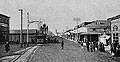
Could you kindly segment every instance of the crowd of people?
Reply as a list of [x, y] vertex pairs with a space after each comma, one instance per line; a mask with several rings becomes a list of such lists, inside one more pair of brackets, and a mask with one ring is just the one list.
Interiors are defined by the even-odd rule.
[[98, 51], [99, 49], [100, 52], [104, 52], [105, 50], [104, 44], [100, 42], [86, 42], [87, 51], [94, 52], [94, 51]]
[[[105, 44], [101, 43], [103, 42], [98, 42], [96, 41], [92, 42], [86, 41], [88, 42], [78, 42], [82, 45], [80, 46], [83, 46], [83, 43], [87, 44], [86, 45], [87, 50], [88, 52], [92, 52], [96, 51], [105, 52]], [[115, 41], [109, 45], [112, 47], [110, 47], [110, 51], [112, 55], [112, 56], [116, 57], [120, 56], [120, 52], [119, 54], [120, 50], [120, 44], [117, 43], [117, 41]], [[11, 51], [10, 50], [10, 46], [8, 41], [5, 46], [6, 53], [7, 52]], [[61, 40], [62, 38], [61, 43], [61, 48], [63, 51], [64, 47], [64, 42], [62, 37]]]
[[116, 57], [120, 56], [120, 52], [119, 54], [120, 50], [120, 46], [117, 42], [113, 42], [111, 45], [111, 50], [112, 56]]
[[[105, 44], [104, 44], [101, 42], [97, 42], [94, 41], [94, 42], [83, 42], [80, 43], [82, 47], [83, 45], [83, 43], [87, 44], [86, 45], [86, 48], [88, 52], [92, 52], [96, 51], [105, 52]], [[120, 45], [116, 42], [112, 42], [114, 43], [111, 43], [110, 47], [110, 51], [113, 57], [117, 57], [120, 56], [120, 52], [119, 54], [120, 50]]]

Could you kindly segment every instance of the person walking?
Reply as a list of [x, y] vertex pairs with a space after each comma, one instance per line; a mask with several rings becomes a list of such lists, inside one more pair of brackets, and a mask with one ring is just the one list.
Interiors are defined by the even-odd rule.
[[93, 47], [93, 51], [95, 51], [95, 42], [92, 42]]
[[95, 49], [97, 52], [98, 48], [98, 42], [95, 42]]
[[99, 42], [99, 51], [102, 52], [102, 44], [103, 43]]
[[116, 48], [118, 44], [117, 42], [113, 42], [113, 49], [114, 57], [116, 57], [117, 52]]
[[114, 50], [113, 43], [111, 43], [111, 50], [110, 48], [112, 56], [114, 56]]
[[6, 53], [7, 52], [11, 51], [10, 50], [10, 46], [8, 41], [5, 46]]
[[64, 41], [62, 40], [61, 45], [62, 51], [64, 48]]
[[90, 49], [92, 53], [93, 51], [93, 46], [91, 41], [90, 43]]
[[102, 52], [105, 52], [105, 46], [102, 42]]
[[89, 45], [90, 45], [88, 41], [86, 42], [87, 50], [88, 52], [89, 50]]

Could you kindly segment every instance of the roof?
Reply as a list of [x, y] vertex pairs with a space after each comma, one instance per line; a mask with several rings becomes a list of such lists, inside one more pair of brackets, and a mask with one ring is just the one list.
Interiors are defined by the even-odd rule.
[[0, 15], [5, 17], [10, 18], [10, 17], [6, 15], [0, 14]]
[[119, 19], [120, 17], [120, 15], [116, 15], [116, 16], [106, 19], [110, 21], [117, 19]]
[[73, 31], [82, 27], [84, 27], [84, 26], [89, 24], [93, 22], [84, 22], [78, 25], [73, 28], [66, 31], [67, 32]]
[[[19, 34], [20, 32], [20, 30], [18, 29], [14, 30], [10, 30], [10, 33], [14, 33]], [[37, 29], [29, 29], [29, 33], [36, 33]], [[22, 33], [23, 31], [23, 33], [27, 33], [27, 29], [23, 29]]]
[[75, 30], [77, 29], [85, 26], [92, 23], [93, 22], [84, 22], [74, 27], [74, 31]]
[[95, 21], [94, 21], [90, 24], [89, 24], [84, 27], [90, 27], [93, 28], [91, 27], [98, 28], [110, 26], [110, 22], [106, 20], [97, 20]]

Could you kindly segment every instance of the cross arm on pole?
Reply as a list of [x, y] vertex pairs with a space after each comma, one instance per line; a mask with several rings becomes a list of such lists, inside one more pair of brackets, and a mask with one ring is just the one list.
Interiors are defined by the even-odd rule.
[[40, 21], [30, 21], [27, 23], [31, 23], [38, 22]]

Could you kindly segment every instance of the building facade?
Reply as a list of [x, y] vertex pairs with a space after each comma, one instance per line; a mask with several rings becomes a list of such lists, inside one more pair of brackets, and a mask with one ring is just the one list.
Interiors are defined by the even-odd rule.
[[106, 20], [95, 20], [97, 21], [93, 21], [93, 22], [89, 24], [84, 26], [85, 27], [87, 28], [87, 32], [84, 32], [80, 34], [81, 39], [79, 40], [90, 41], [99, 41], [99, 36], [105, 33], [105, 34], [110, 35], [110, 22]]
[[[9, 41], [13, 42], [17, 43], [15, 42], [20, 43], [20, 30], [10, 30]], [[36, 40], [36, 35], [38, 34], [38, 30], [36, 29], [30, 29], [29, 32], [29, 42], [35, 42]], [[22, 38], [22, 42], [26, 42], [27, 40], [27, 29], [24, 29], [22, 34], [23, 34]]]
[[0, 43], [4, 43], [9, 41], [9, 21], [10, 17], [6, 16], [7, 15], [0, 14]]
[[107, 20], [111, 21], [111, 33], [112, 39], [112, 43], [115, 42], [119, 43], [120, 45], [120, 15], [117, 15], [117, 16], [110, 18]]
[[95, 20], [97, 21], [93, 21], [93, 23], [86, 25], [87, 29], [88, 27], [87, 32], [96, 32], [104, 34], [103, 33], [110, 35], [110, 21], [104, 20]]

